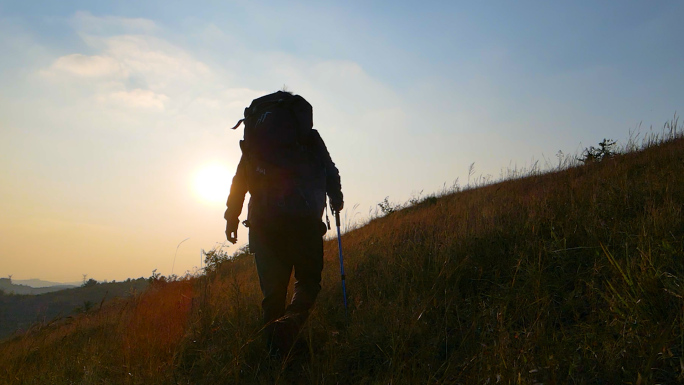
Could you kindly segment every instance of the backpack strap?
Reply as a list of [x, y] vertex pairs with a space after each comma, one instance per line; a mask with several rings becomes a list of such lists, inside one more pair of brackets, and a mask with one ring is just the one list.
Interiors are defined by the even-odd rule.
[[244, 119], [240, 119], [235, 126], [230, 129], [234, 130], [237, 129], [240, 125], [245, 119], [243, 118]]

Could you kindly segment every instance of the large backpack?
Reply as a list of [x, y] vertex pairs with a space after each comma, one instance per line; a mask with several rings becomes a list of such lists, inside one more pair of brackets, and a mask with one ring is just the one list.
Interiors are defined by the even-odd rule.
[[317, 133], [313, 129], [312, 106], [301, 96], [281, 91], [255, 99], [245, 110], [244, 117], [234, 128], [245, 122], [244, 140], [239, 143], [246, 163], [247, 180], [251, 196], [248, 219], [250, 223], [264, 222], [277, 217], [321, 218], [325, 207], [326, 181], [325, 166], [318, 152], [316, 137]]

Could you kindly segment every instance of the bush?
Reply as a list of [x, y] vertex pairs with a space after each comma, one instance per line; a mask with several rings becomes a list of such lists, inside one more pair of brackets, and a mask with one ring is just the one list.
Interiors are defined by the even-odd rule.
[[591, 146], [582, 153], [582, 157], [577, 159], [586, 164], [595, 162], [599, 162], [607, 158], [610, 158], [618, 153], [614, 150], [617, 141], [605, 139], [599, 143], [599, 147]]
[[226, 252], [220, 248], [215, 248], [207, 252], [206, 253], [203, 249], [202, 252], [205, 257], [205, 269], [206, 273], [211, 273], [215, 272], [219, 269], [221, 265], [230, 259], [230, 257], [227, 252]]

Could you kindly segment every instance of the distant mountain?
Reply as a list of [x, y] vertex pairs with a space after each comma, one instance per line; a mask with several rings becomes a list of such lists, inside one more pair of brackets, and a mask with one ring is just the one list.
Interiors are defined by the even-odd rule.
[[[58, 291], [78, 287], [74, 285], [57, 284], [54, 286], [47, 286], [34, 287], [27, 285], [17, 283], [25, 281], [17, 281], [6, 278], [0, 278], [0, 289], [6, 294], [29, 295], [35, 295]], [[28, 280], [31, 281], [40, 281], [38, 280]]]
[[16, 280], [12, 280], [13, 285], [14, 284], [27, 286], [35, 288], [41, 288], [58, 286], [63, 287], [77, 287], [81, 285], [81, 282], [74, 282], [62, 283], [40, 280], [42, 279], [38, 279]]
[[[95, 281], [85, 287], [67, 288], [60, 291], [60, 286], [41, 288], [34, 288], [22, 285], [16, 285], [7, 278], [0, 278], [0, 336], [0, 340], [11, 335], [16, 330], [25, 330], [36, 322], [48, 321], [61, 316], [67, 316], [76, 312], [80, 312], [99, 307], [103, 302], [118, 297], [126, 297], [144, 291], [148, 285], [148, 280], [144, 278], [113, 283], [99, 283]], [[30, 291], [53, 290], [39, 295], [23, 295], [22, 291]]]

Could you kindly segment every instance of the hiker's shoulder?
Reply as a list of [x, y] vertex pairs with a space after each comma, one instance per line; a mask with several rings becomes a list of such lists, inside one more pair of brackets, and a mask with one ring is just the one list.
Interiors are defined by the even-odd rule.
[[314, 147], [314, 148], [324, 144], [324, 143], [319, 133], [314, 129], [309, 129], [304, 135], [302, 143], [303, 144], [309, 147]]
[[320, 141], [322, 142], [323, 140], [320, 134], [317, 130], [312, 128], [309, 135], [312, 140]]

